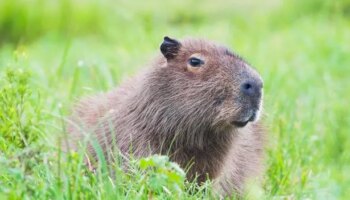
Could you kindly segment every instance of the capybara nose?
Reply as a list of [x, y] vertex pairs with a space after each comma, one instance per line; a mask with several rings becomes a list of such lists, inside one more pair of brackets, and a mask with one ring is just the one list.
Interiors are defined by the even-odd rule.
[[246, 81], [241, 84], [240, 89], [243, 94], [250, 97], [254, 97], [259, 98], [261, 97], [262, 89], [262, 85], [261, 81], [256, 81], [248, 80], [250, 81]]

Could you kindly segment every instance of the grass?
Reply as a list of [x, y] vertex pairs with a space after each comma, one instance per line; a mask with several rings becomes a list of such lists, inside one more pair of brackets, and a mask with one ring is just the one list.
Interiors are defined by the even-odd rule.
[[[265, 98], [265, 108], [264, 123], [269, 129], [266, 160], [266, 169], [261, 186], [251, 185], [247, 197], [254, 199], [347, 199], [350, 186], [350, 156], [349, 145], [350, 115], [348, 105], [350, 97], [350, 56], [350, 2], [325, 0], [295, 1], [272, 0], [262, 3], [253, 2], [197, 1], [180, 0], [163, 2], [105, 1], [90, 0], [84, 1], [72, 0], [53, 3], [46, 1], [5, 0], [0, 2], [0, 72], [1, 76], [0, 93], [0, 198], [11, 199], [137, 199], [197, 199], [202, 198], [209, 199], [213, 197], [209, 182], [202, 186], [184, 182], [182, 172], [162, 157], [154, 157], [146, 161], [133, 161], [133, 171], [124, 174], [118, 165], [113, 166], [115, 175], [111, 177], [107, 166], [101, 165], [96, 175], [90, 172], [83, 166], [81, 154], [72, 154], [65, 158], [58, 153], [56, 136], [63, 132], [63, 122], [74, 102], [80, 97], [113, 88], [126, 77], [136, 72], [156, 54], [163, 36], [167, 35], [179, 38], [187, 36], [202, 37], [225, 44], [239, 53], [258, 69], [264, 80]], [[160, 185], [151, 183], [163, 183], [168, 191]], [[154, 167], [143, 166], [142, 162]], [[171, 171], [165, 176], [163, 171]], [[115, 182], [112, 177], [118, 177]]]

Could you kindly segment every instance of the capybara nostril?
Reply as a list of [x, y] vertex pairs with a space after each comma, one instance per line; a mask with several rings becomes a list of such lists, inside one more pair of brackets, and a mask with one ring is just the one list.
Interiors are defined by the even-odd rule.
[[247, 81], [243, 83], [240, 88], [242, 93], [246, 95], [251, 96], [258, 95], [255, 93], [259, 93], [259, 89], [260, 90], [256, 83], [255, 83], [252, 81]]

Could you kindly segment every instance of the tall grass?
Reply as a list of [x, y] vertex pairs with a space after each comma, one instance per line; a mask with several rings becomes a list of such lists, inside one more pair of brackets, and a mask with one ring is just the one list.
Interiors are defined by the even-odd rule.
[[76, 0], [72, 1], [67, 0], [57, 1], [50, 1], [36, 0], [32, 1], [24, 0], [12, 1], [6, 0], [0, 2], [0, 28], [1, 42], [10, 41], [20, 42], [23, 41], [30, 41], [44, 34], [51, 33], [53, 34], [58, 33], [66, 35], [74, 35], [97, 32], [102, 30], [107, 16], [104, 16], [99, 1], [94, 0], [80, 1]]

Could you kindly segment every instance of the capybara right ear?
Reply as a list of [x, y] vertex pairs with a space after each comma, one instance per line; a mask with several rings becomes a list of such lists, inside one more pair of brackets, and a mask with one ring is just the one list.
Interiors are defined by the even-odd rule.
[[164, 39], [163, 43], [161, 44], [160, 49], [162, 53], [167, 60], [174, 58], [177, 54], [180, 48], [181, 44], [180, 42], [174, 39], [170, 38], [167, 36], [165, 36]]

